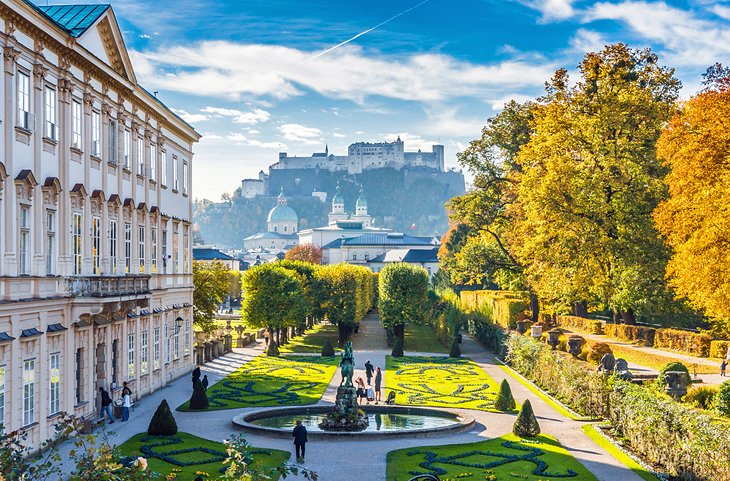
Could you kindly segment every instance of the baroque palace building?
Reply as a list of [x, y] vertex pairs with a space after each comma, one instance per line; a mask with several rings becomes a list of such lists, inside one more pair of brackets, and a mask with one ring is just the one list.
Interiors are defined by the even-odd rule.
[[53, 433], [51, 425], [63, 411], [90, 419], [99, 415], [98, 387], [103, 386], [117, 399], [122, 382], [128, 381], [136, 398], [158, 389], [193, 368], [191, 230], [191, 177], [192, 147], [200, 135], [138, 84], [113, 11], [109, 5], [36, 6], [25, 0], [3, 0], [0, 4], [0, 45], [2, 51], [0, 143], [0, 422], [6, 432], [25, 428], [34, 447]]

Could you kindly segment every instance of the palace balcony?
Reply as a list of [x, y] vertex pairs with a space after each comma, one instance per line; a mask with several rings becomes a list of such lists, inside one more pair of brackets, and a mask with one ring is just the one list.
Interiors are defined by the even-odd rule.
[[66, 294], [73, 297], [90, 297], [95, 298], [118, 297], [142, 295], [147, 295], [151, 294], [150, 287], [150, 275], [127, 275], [123, 276], [77, 276], [66, 278]]

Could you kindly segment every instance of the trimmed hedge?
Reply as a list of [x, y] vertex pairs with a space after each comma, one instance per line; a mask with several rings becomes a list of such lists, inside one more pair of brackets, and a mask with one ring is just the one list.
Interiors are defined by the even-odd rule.
[[557, 323], [562, 327], [568, 328], [572, 330], [585, 332], [591, 334], [603, 334], [603, 325], [601, 321], [574, 316], [557, 316]]
[[730, 341], [722, 341], [719, 340], [715, 341], [711, 341], [710, 346], [710, 357], [714, 358], [718, 358], [725, 359], [727, 354], [727, 350], [730, 345]]
[[657, 330], [653, 328], [632, 325], [620, 324], [606, 324], [604, 327], [604, 332], [609, 337], [628, 342], [635, 343], [648, 347], [653, 347], [654, 345], [655, 334]]
[[504, 328], [514, 328], [516, 325], [516, 321], [523, 317], [524, 312], [530, 309], [529, 295], [524, 292], [485, 290], [480, 291], [461, 291], [460, 298], [462, 307], [469, 311], [478, 311], [490, 318], [490, 320]]
[[708, 335], [673, 329], [657, 329], [654, 339], [654, 347], [661, 349], [671, 349], [695, 356], [702, 357], [709, 357], [712, 337]]
[[608, 420], [618, 436], [625, 438], [631, 449], [651, 463], [661, 466], [672, 476], [684, 481], [713, 481], [730, 478], [730, 442], [730, 426], [692, 408], [673, 401], [646, 388], [589, 371], [575, 361], [561, 353], [550, 350], [549, 346], [536, 342], [525, 336], [513, 335], [505, 342], [509, 350], [508, 359], [512, 367], [575, 410], [583, 414]]

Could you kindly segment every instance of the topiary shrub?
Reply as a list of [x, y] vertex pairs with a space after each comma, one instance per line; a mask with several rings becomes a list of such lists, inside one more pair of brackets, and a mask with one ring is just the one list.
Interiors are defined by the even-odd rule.
[[158, 406], [149, 424], [147, 433], [150, 435], [162, 435], [164, 436], [177, 434], [178, 428], [174, 417], [166, 400], [164, 398]]
[[730, 417], [730, 381], [726, 381], [721, 384], [719, 389], [714, 399], [714, 403], [717, 410], [722, 416], [726, 417]]
[[604, 355], [609, 354], [613, 354], [612, 350], [608, 344], [599, 342], [591, 346], [588, 352], [587, 359], [590, 362], [594, 364], [599, 364]]
[[515, 409], [516, 405], [515, 401], [512, 395], [510, 386], [507, 380], [505, 378], [501, 383], [497, 398], [495, 402], [495, 409], [502, 411], [512, 411]]
[[535, 437], [540, 434], [540, 426], [535, 416], [529, 400], [526, 400], [520, 410], [516, 421], [513, 426], [513, 433], [520, 437]]
[[202, 382], [198, 380], [195, 383], [192, 395], [189, 402], [189, 408], [193, 410], [200, 410], [207, 409], [209, 405], [206, 390]]
[[667, 383], [665, 373], [672, 371], [680, 371], [686, 373], [687, 379], [688, 380], [690, 379], [689, 374], [689, 370], [685, 365], [677, 361], [666, 363], [659, 371], [659, 374], [657, 380], [658, 385], [663, 388]]
[[324, 357], [333, 357], [335, 354], [334, 347], [329, 339], [327, 340], [326, 340], [322, 348], [321, 352], [321, 356]]
[[267, 356], [277, 357], [281, 354], [278, 347], [274, 341], [270, 342], [266, 351]]
[[452, 342], [451, 348], [449, 356], [452, 358], [457, 358], [461, 356], [461, 351], [457, 339], [454, 339]]
[[395, 339], [394, 345], [392, 351], [392, 356], [395, 357], [403, 357], [404, 353], [403, 348], [403, 339], [399, 336], [398, 335]]
[[700, 386], [690, 389], [683, 400], [687, 403], [695, 407], [702, 409], [710, 410], [714, 408], [715, 397], [719, 390], [716, 386], [709, 385], [707, 386]]

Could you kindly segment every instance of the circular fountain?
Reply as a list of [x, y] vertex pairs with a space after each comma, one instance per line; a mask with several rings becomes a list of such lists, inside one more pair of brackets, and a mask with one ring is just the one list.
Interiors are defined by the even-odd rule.
[[302, 424], [307, 428], [309, 437], [317, 438], [348, 437], [372, 438], [405, 436], [410, 437], [425, 437], [468, 430], [474, 425], [475, 421], [473, 417], [467, 414], [438, 409], [405, 407], [401, 406], [377, 406], [369, 405], [360, 407], [368, 418], [367, 428], [357, 431], [332, 431], [323, 429], [318, 425], [332, 410], [332, 406], [320, 406], [265, 409], [242, 414], [233, 418], [233, 425], [248, 432], [290, 438], [292, 429], [297, 419], [302, 420]]

